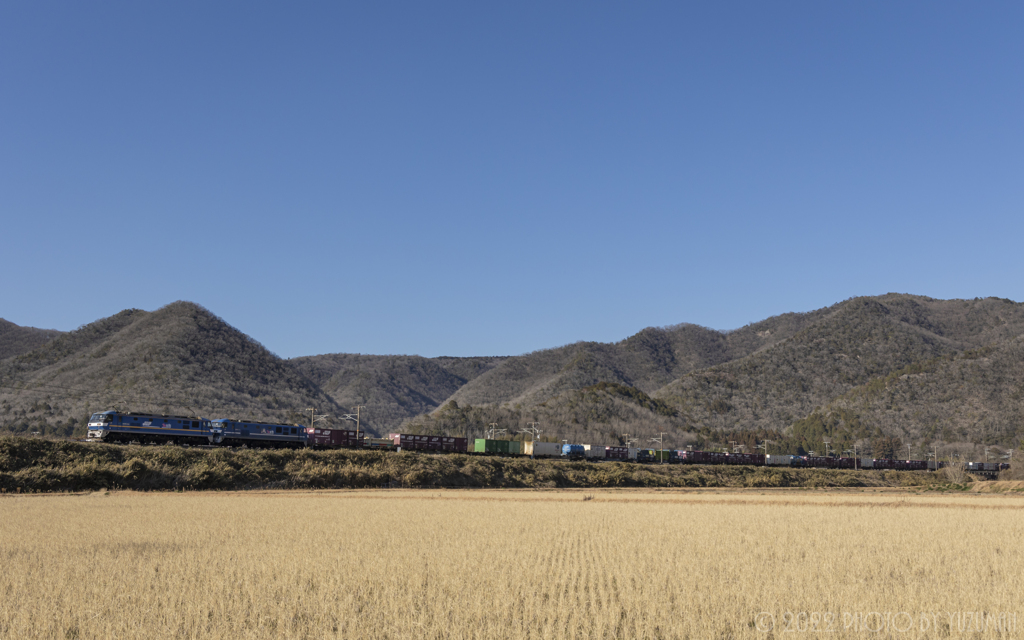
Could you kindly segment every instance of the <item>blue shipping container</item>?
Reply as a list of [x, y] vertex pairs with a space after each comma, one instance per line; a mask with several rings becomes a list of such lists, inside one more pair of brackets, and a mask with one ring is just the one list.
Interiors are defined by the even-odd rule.
[[562, 447], [562, 457], [572, 459], [584, 459], [586, 452], [583, 446], [578, 444], [564, 444]]

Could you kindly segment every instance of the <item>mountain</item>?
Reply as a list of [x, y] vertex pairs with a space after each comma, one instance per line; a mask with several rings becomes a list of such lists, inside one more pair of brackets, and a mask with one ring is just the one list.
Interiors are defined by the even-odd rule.
[[794, 437], [807, 442], [820, 442], [824, 436], [846, 443], [880, 432], [908, 443], [936, 442], [976, 442], [1014, 447], [1019, 445], [1024, 437], [1024, 335], [996, 341], [987, 346], [918, 362], [858, 386], [832, 400], [793, 425]]
[[691, 324], [683, 324], [660, 328], [649, 327], [626, 339], [615, 343], [582, 342], [508, 358], [462, 387], [448, 399], [461, 404], [503, 403], [525, 405], [538, 404], [566, 391], [577, 390], [602, 382], [610, 382], [633, 387], [649, 394], [688, 373], [731, 361], [766, 348], [785, 340], [822, 317], [824, 310], [803, 314], [787, 313], [731, 332], [723, 332]]
[[1024, 305], [995, 298], [980, 300], [938, 300], [917, 296], [893, 294], [870, 298], [856, 298], [837, 304], [792, 336], [769, 347], [733, 361], [684, 375], [652, 395], [675, 407], [693, 424], [720, 430], [748, 429], [781, 429], [810, 414], [816, 408], [860, 385], [914, 363], [971, 349], [1024, 334]]
[[[1024, 305], [1005, 299], [943, 300], [904, 294], [854, 298], [811, 312], [782, 314], [732, 331], [718, 331], [690, 324], [646, 329], [615, 343], [582, 342], [512, 357], [442, 358], [332, 354], [282, 360], [202, 307], [179, 301], [153, 312], [127, 310], [68, 333], [52, 335], [30, 349], [0, 360], [0, 431], [70, 433], [92, 411], [113, 407], [168, 413], [197, 413], [213, 417], [244, 417], [291, 422], [309, 419], [303, 410], [312, 406], [336, 424], [349, 424], [340, 417], [361, 405], [362, 426], [372, 432], [406, 431], [479, 437], [492, 425], [512, 435], [539, 424], [544, 438], [613, 444], [634, 441], [644, 445], [664, 433], [667, 445], [725, 446], [731, 441], [752, 445], [768, 437], [786, 452], [821, 448], [826, 437], [834, 447], [921, 447], [938, 442], [1019, 446], [1024, 435], [1024, 374], [1018, 375], [1024, 350]], [[8, 344], [23, 345], [41, 335], [7, 323], [0, 326]]]
[[[816, 411], [862, 385], [871, 385], [909, 366], [967, 354], [987, 345], [1000, 349], [1024, 334], [1024, 305], [1004, 299], [944, 300], [901, 294], [852, 299], [808, 313], [784, 314], [725, 333], [688, 325], [646, 330], [618, 344], [583, 343], [509, 359], [459, 390], [437, 411], [410, 419], [403, 428], [432, 432], [452, 431], [480, 435], [492, 422], [515, 433], [536, 420], [550, 431], [605, 441], [629, 433], [645, 442], [661, 431], [670, 432], [674, 447], [689, 443], [724, 445], [730, 439], [755, 441], [751, 434], [769, 435], [794, 448], [810, 442], [798, 427]], [[943, 424], [926, 428], [909, 423], [895, 424], [892, 413], [864, 410], [849, 437], [869, 440], [882, 434], [911, 438], [943, 437], [961, 441], [1011, 442], [1015, 436], [1006, 425], [1017, 423], [1015, 404], [991, 405], [984, 418], [950, 418], [916, 409]], [[976, 400], [999, 392], [999, 383], [991, 376], [975, 376], [967, 387], [977, 407], [990, 406]]]
[[427, 358], [419, 356], [379, 356], [355, 354], [330, 354], [295, 358], [287, 362], [301, 374], [316, 384], [339, 405], [354, 413], [357, 405], [366, 407], [361, 412], [361, 423], [372, 431], [386, 433], [394, 430], [407, 418], [436, 409], [446, 399], [471, 380], [500, 364], [505, 358], [499, 357], [457, 358], [449, 357]]
[[292, 423], [303, 420], [302, 410], [309, 406], [336, 416], [341, 410], [316, 385], [259, 344], [202, 307], [188, 302], [176, 302], [153, 312], [130, 309], [59, 336], [29, 352], [0, 362], [0, 430], [67, 434], [79, 426], [90, 413], [115, 407], [135, 411], [276, 420]]
[[23, 354], [37, 348], [61, 334], [61, 331], [41, 329], [20, 326], [0, 318], [0, 360]]

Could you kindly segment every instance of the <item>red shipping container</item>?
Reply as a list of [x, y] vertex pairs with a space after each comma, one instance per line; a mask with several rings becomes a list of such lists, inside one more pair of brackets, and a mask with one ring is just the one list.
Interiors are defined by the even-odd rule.
[[389, 434], [389, 438], [393, 441], [396, 446], [400, 447], [404, 450], [423, 451], [466, 451], [467, 442], [465, 438], [461, 438], [405, 434]]
[[606, 459], [624, 460], [628, 458], [628, 447], [607, 447], [606, 452]]
[[362, 443], [357, 438], [357, 432], [353, 430], [307, 428], [307, 446], [314, 448], [329, 448], [352, 447], [358, 446]]

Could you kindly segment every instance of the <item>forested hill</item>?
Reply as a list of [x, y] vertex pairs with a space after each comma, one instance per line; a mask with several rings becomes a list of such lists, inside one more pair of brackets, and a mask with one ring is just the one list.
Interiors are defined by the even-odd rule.
[[685, 375], [657, 391], [654, 396], [673, 406], [692, 423], [717, 429], [776, 429], [785, 427], [855, 387], [917, 362], [918, 363], [1024, 335], [1024, 305], [1003, 300], [944, 301], [905, 295], [888, 295], [875, 298], [856, 298], [839, 304], [788, 339], [738, 360]]
[[448, 399], [463, 405], [503, 403], [527, 406], [538, 404], [567, 391], [578, 390], [603, 382], [608, 382], [633, 387], [649, 395], [685, 374], [735, 360], [782, 342], [829, 314], [827, 309], [802, 314], [788, 313], [729, 332], [722, 332], [691, 324], [684, 324], [660, 328], [647, 328], [618, 343], [582, 342], [508, 358], [461, 388]]
[[0, 360], [26, 353], [48, 342], [62, 333], [57, 330], [51, 330], [23, 327], [0, 318]]
[[[583, 342], [512, 357], [442, 358], [332, 354], [282, 360], [202, 307], [181, 301], [152, 312], [127, 310], [68, 333], [57, 333], [28, 351], [0, 360], [0, 431], [70, 433], [92, 411], [110, 408], [298, 422], [308, 406], [341, 425], [341, 416], [361, 405], [363, 426], [379, 434], [399, 430], [480, 436], [492, 422], [514, 433], [537, 421], [547, 437], [611, 444], [633, 438], [647, 445], [651, 437], [666, 432], [666, 444], [712, 446], [770, 438], [790, 449], [820, 447], [823, 438], [832, 438], [837, 446], [864, 446], [885, 437], [920, 447], [938, 442], [1019, 446], [1024, 435], [1024, 347], [1024, 305], [1004, 299], [942, 300], [902, 294], [850, 299], [812, 312], [783, 314], [725, 333], [690, 324], [645, 329], [617, 343]], [[1, 324], [2, 335], [33, 336]]]
[[316, 406], [321, 412], [336, 415], [341, 411], [317, 386], [259, 344], [202, 307], [188, 302], [176, 302], [153, 312], [127, 310], [59, 336], [30, 352], [0, 362], [0, 431], [70, 434], [91, 412], [115, 407], [132, 411], [274, 420], [295, 422], [303, 419], [302, 409]]
[[361, 412], [363, 425], [378, 433], [386, 433], [395, 429], [407, 418], [437, 409], [441, 403], [469, 381], [488, 371], [505, 359], [501, 357], [458, 358], [446, 357], [429, 358], [407, 355], [381, 356], [354, 354], [330, 354], [296, 358], [288, 361], [296, 370], [315, 383], [339, 405], [354, 413], [356, 405], [365, 407]]
[[[676, 348], [679, 328], [646, 331], [615, 345], [580, 344], [514, 358], [466, 385], [437, 411], [411, 419], [406, 427], [431, 431], [453, 430], [479, 434], [492, 421], [514, 432], [534, 420], [581, 438], [617, 438], [627, 432], [645, 440], [663, 430], [673, 434], [675, 446], [690, 442], [724, 444], [729, 440], [754, 440], [745, 434], [769, 434], [792, 444], [821, 444], [819, 432], [833, 430], [849, 444], [888, 435], [913, 441], [982, 442], [1016, 447], [1024, 433], [1016, 403], [1024, 391], [1008, 378], [1020, 364], [1015, 340], [1024, 333], [1024, 305], [1003, 299], [943, 300], [891, 293], [885, 296], [857, 298], [805, 314], [785, 314], [728, 333], [689, 327], [691, 351]], [[845, 395], [862, 386], [873, 389], [892, 374], [914, 365], [935, 366], [952, 356], [958, 364], [946, 373], [915, 378], [907, 394], [876, 395], [855, 414], [845, 413], [854, 426], [841, 423], [837, 411], [853, 402]], [[622, 361], [630, 343], [641, 337], [664, 348], [647, 350], [653, 362], [669, 364], [656, 371], [664, 377], [680, 374], [657, 389], [657, 376], [642, 377]], [[999, 376], [989, 368], [967, 376], [972, 350], [984, 347], [996, 349]], [[832, 416], [829, 429], [806, 422], [818, 408], [829, 405]], [[941, 398], [946, 410], [929, 410], [916, 398]], [[688, 355], [711, 365], [680, 365]], [[953, 384], [954, 371], [963, 378]]]

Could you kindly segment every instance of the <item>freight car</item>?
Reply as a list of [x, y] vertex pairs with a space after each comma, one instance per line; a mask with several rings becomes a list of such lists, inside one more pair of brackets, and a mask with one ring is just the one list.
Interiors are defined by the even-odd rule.
[[[110, 411], [94, 413], [88, 421], [88, 441], [123, 443], [241, 446], [258, 447], [364, 448], [445, 453], [461, 453], [559, 458], [573, 460], [606, 460], [642, 463], [757, 465], [822, 468], [857, 469], [936, 470], [944, 464], [933, 461], [813, 456], [776, 455], [637, 448], [628, 447], [484, 439], [469, 440], [457, 437], [410, 434], [391, 434], [386, 438], [373, 438], [352, 430], [317, 428], [229, 419], [215, 419]], [[992, 477], [1009, 467], [1007, 463], [967, 462], [967, 471]]]

